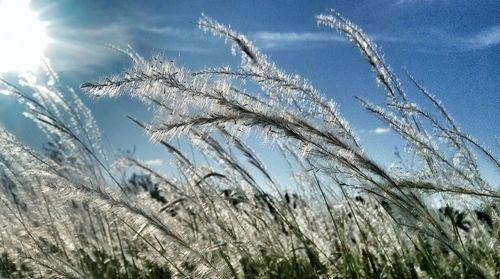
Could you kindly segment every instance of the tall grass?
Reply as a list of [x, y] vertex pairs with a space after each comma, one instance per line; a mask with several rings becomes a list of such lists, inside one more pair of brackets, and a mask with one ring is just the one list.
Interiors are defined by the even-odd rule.
[[[354, 24], [333, 11], [316, 17], [317, 22], [344, 35], [357, 46], [374, 72], [376, 80], [386, 93], [386, 101], [380, 106], [358, 97], [364, 107], [402, 137], [410, 151], [421, 159], [420, 169], [387, 170], [365, 153], [354, 132], [338, 112], [334, 101], [325, 99], [305, 78], [283, 71], [243, 35], [205, 16], [198, 21], [200, 29], [227, 40], [242, 58], [238, 69], [222, 68], [189, 70], [160, 55], [147, 60], [130, 49], [117, 49], [129, 55], [133, 64], [128, 71], [102, 81], [82, 84], [81, 88], [96, 97], [113, 97], [126, 94], [138, 99], [154, 111], [154, 118], [147, 122], [128, 116], [150, 136], [152, 143], [162, 146], [169, 153], [171, 170], [168, 175], [160, 173], [127, 152], [117, 160], [102, 150], [99, 131], [90, 112], [72, 90], [61, 86], [57, 76], [47, 63], [47, 84], [24, 75], [20, 86], [2, 79], [5, 88], [22, 100], [27, 113], [47, 135], [48, 141], [42, 153], [25, 146], [5, 130], [0, 132], [1, 198], [1, 244], [0, 273], [3, 277], [140, 278], [200, 277], [215, 278], [428, 278], [494, 278], [500, 276], [498, 193], [481, 176], [475, 156], [484, 156], [498, 170], [499, 160], [475, 139], [461, 131], [443, 105], [412, 76], [407, 75], [416, 92], [428, 100], [433, 109], [429, 110], [414, 103], [373, 42]], [[275, 146], [289, 166], [293, 185], [284, 185], [245, 141], [254, 136], [266, 144]], [[439, 209], [428, 206], [429, 196], [439, 196], [446, 202], [459, 201], [464, 205], [458, 210], [448, 205]]]

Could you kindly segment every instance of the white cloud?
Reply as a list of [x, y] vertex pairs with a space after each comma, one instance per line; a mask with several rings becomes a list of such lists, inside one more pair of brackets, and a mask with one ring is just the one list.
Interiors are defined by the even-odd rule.
[[392, 129], [388, 128], [379, 127], [375, 129], [372, 131], [376, 134], [385, 134], [389, 132], [390, 132], [390, 130]]
[[253, 37], [258, 40], [269, 41], [282, 41], [286, 42], [309, 41], [333, 41], [346, 42], [346, 39], [340, 35], [327, 33], [320, 33], [306, 32], [302, 33], [292, 32], [258, 32], [253, 35]]
[[251, 38], [258, 42], [264, 48], [272, 48], [280, 46], [287, 44], [295, 43], [308, 42], [325, 42], [329, 41], [340, 42], [348, 42], [343, 36], [333, 33], [313, 32], [269, 32], [264, 31], [252, 34]]
[[460, 34], [447, 32], [442, 29], [435, 27], [430, 27], [412, 30], [412, 32], [400, 37], [388, 38], [381, 36], [377, 36], [373, 37], [375, 41], [400, 42], [422, 47], [416, 50], [418, 51], [432, 53], [448, 53], [451, 51], [466, 51], [483, 49], [500, 45], [500, 25], [495, 25], [483, 29], [475, 33], [465, 34]]
[[468, 48], [472, 49], [476, 49], [485, 48], [496, 45], [500, 43], [500, 25], [496, 25], [481, 31], [472, 37], [464, 40], [466, 42], [464, 43], [468, 45]]
[[5, 95], [7, 96], [12, 94], [11, 91], [3, 89], [0, 89], [0, 95]]
[[[292, 44], [296, 44], [310, 42], [332, 42], [347, 43], [348, 39], [341, 35], [333, 32], [329, 33], [325, 32], [271, 32], [263, 31], [254, 33], [251, 38], [259, 44], [259, 46], [265, 49], [274, 48]], [[369, 38], [376, 42], [401, 42], [406, 40], [402, 38], [380, 34], [371, 35], [370, 33]]]
[[167, 26], [140, 26], [136, 28], [150, 33], [160, 34], [164, 34], [162, 35], [169, 34], [176, 34], [185, 33], [185, 30], [180, 29]]
[[163, 160], [159, 159], [153, 159], [149, 160], [145, 160], [140, 162], [150, 167], [159, 167], [163, 166], [164, 162]]

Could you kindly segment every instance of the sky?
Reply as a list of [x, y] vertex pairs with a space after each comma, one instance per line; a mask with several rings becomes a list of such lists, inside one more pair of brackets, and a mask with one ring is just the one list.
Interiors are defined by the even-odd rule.
[[[325, 96], [333, 99], [339, 104], [341, 113], [350, 123], [370, 156], [388, 166], [393, 159], [394, 149], [402, 143], [387, 127], [364, 110], [354, 96], [360, 96], [378, 104], [386, 100], [383, 90], [377, 87], [371, 70], [355, 46], [333, 31], [315, 23], [314, 16], [333, 8], [362, 28], [384, 52], [386, 61], [400, 77], [412, 97], [417, 95], [403, 74], [408, 71], [445, 105], [464, 131], [474, 136], [491, 149], [494, 154], [499, 154], [500, 112], [500, 1], [438, 0], [304, 1], [147, 1], [115, 0], [101, 1], [51, 0], [31, 0], [31, 8], [45, 24], [49, 42], [44, 52], [64, 83], [77, 89], [80, 83], [99, 80], [110, 75], [126, 71], [130, 64], [126, 57], [110, 49], [110, 45], [125, 47], [129, 45], [146, 58], [158, 52], [189, 68], [196, 69], [226, 65], [237, 66], [238, 58], [231, 55], [230, 47], [222, 40], [198, 30], [195, 23], [204, 14], [245, 34], [285, 71], [299, 74], [308, 79]], [[82, 97], [93, 112], [98, 124], [106, 138], [115, 148], [125, 150], [136, 146], [142, 159], [160, 165], [163, 161], [156, 148], [152, 148], [141, 131], [126, 119], [124, 115], [133, 115], [146, 120], [151, 112], [137, 102], [125, 97], [114, 99], [90, 99], [82, 93]], [[22, 116], [22, 108], [14, 99], [0, 95], [0, 122], [24, 142], [35, 147], [41, 146], [40, 136], [30, 121]], [[500, 175], [496, 168], [485, 166], [482, 170], [493, 184], [499, 185]], [[2, 73], [7, 78], [15, 78], [15, 73]]]

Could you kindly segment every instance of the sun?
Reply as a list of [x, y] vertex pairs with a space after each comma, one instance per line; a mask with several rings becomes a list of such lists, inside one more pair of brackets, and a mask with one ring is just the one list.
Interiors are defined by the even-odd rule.
[[44, 57], [44, 53], [48, 40], [46, 29], [47, 24], [38, 19], [38, 14], [30, 9], [29, 0], [0, 0], [0, 73], [13, 72], [21, 72], [35, 70], [41, 65]]

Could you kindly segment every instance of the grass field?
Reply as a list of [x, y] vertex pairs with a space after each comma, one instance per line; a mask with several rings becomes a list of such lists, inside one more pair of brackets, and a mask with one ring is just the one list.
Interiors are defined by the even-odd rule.
[[[122, 73], [96, 82], [82, 82], [81, 89], [98, 99], [129, 95], [153, 111], [154, 118], [144, 122], [129, 115], [130, 121], [141, 127], [155, 145], [163, 146], [169, 155], [171, 173], [163, 174], [136, 158], [134, 153], [122, 153], [118, 158], [107, 152], [92, 114], [74, 91], [61, 85], [56, 74], [47, 66], [46, 84], [26, 77], [20, 85], [2, 79], [3, 88], [22, 101], [29, 116], [47, 136], [47, 143], [42, 150], [35, 150], [22, 144], [6, 130], [0, 130], [0, 254], [0, 277], [13, 278], [402, 278], [500, 278], [500, 253], [499, 194], [480, 174], [476, 156], [484, 157], [497, 171], [500, 166], [497, 157], [470, 135], [462, 132], [442, 104], [409, 73], [405, 82], [429, 103], [428, 107], [415, 104], [378, 49], [359, 28], [335, 11], [315, 17], [317, 23], [345, 36], [357, 47], [372, 70], [376, 81], [386, 92], [386, 102], [378, 105], [359, 98], [360, 104], [405, 140], [408, 152], [419, 159], [418, 167], [387, 170], [365, 153], [356, 135], [339, 113], [333, 100], [327, 100], [304, 77], [284, 72], [243, 35], [207, 17], [199, 18], [198, 27], [227, 41], [242, 59], [237, 69], [225, 67], [197, 70], [186, 69], [165, 57], [144, 58], [130, 49], [116, 49], [130, 56], [132, 66]], [[272, 146], [288, 165], [293, 185], [285, 185], [246, 142], [249, 137], [255, 137], [263, 144]], [[430, 206], [430, 198], [443, 200], [441, 207]]]

